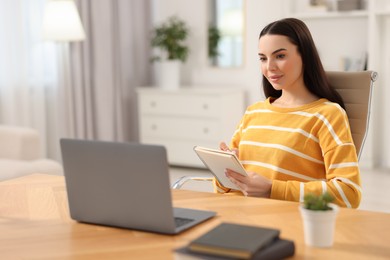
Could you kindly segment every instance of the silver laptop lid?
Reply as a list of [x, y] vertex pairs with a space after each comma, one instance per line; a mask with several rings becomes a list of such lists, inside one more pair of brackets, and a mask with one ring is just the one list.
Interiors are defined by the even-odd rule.
[[60, 139], [71, 218], [83, 222], [166, 233], [174, 233], [174, 226], [172, 202], [169, 179], [169, 172], [166, 151], [163, 146], [132, 143], [123, 143], [67, 139]]

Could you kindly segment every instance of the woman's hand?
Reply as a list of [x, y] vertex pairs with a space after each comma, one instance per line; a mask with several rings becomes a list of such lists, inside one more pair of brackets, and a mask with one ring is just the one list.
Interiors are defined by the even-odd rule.
[[258, 197], [262, 197], [269, 198], [270, 196], [272, 185], [272, 181], [254, 172], [248, 172], [248, 176], [244, 176], [240, 174], [229, 169], [226, 169], [225, 173], [228, 178], [235, 184], [239, 187], [242, 193], [246, 196]]
[[224, 151], [229, 151], [235, 153], [235, 155], [238, 157], [239, 156], [238, 149], [233, 149], [231, 150], [225, 142], [221, 142], [220, 145], [220, 149]]

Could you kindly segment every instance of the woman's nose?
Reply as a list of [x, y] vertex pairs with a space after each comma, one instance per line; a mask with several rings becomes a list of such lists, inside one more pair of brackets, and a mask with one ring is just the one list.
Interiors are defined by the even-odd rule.
[[267, 68], [267, 69], [271, 71], [276, 69], [276, 65], [275, 62], [270, 59], [269, 61], [268, 59]]

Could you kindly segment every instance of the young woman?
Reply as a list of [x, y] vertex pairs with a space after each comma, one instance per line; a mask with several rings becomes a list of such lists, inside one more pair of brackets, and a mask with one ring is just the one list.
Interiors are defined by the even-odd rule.
[[[224, 142], [219, 146], [223, 150], [234, 150], [250, 176], [244, 177], [239, 174], [227, 169], [225, 174], [240, 187], [242, 193], [246, 196], [264, 197], [283, 200], [302, 201], [305, 194], [310, 193], [318, 194], [328, 192], [335, 197], [335, 203], [344, 207], [358, 208], [361, 197], [360, 176], [356, 151], [353, 143], [348, 120], [341, 97], [330, 86], [310, 32], [302, 21], [291, 17], [273, 22], [265, 27], [260, 34], [258, 47], [261, 71], [263, 76], [263, 90], [267, 99], [249, 106], [232, 138], [230, 148]], [[216, 182], [215, 183], [218, 192], [233, 192]]]

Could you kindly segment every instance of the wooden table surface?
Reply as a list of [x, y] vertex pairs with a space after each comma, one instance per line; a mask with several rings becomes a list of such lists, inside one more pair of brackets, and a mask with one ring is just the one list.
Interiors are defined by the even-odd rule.
[[0, 259], [146, 259], [187, 259], [184, 255], [178, 254], [173, 250], [186, 245], [190, 241], [222, 222], [232, 222], [280, 229], [282, 238], [294, 240], [296, 248], [294, 259], [390, 259], [390, 214], [348, 209], [341, 209], [336, 223], [335, 240], [334, 246], [328, 249], [309, 247], [304, 244], [302, 223], [297, 203], [283, 201], [180, 190], [173, 190], [174, 206], [218, 211], [218, 216], [179, 235], [164, 235], [138, 231], [78, 223], [70, 219], [68, 208], [66, 191], [63, 177], [39, 174], [35, 174], [16, 179], [0, 182]]

